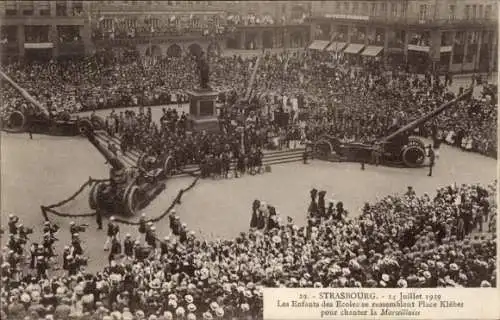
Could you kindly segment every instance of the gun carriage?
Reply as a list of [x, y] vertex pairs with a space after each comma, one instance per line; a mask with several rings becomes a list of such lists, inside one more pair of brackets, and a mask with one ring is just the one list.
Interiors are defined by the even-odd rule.
[[[171, 158], [162, 159], [163, 166], [150, 167], [141, 165], [135, 167], [129, 167], [118, 157], [116, 152], [101, 144], [94, 131], [101, 120], [97, 117], [94, 125], [90, 119], [76, 119], [76, 122], [70, 119], [62, 120], [67, 124], [71, 124], [76, 127], [78, 134], [84, 135], [106, 160], [110, 167], [109, 181], [100, 181], [93, 185], [89, 194], [89, 204], [92, 209], [112, 213], [122, 213], [126, 215], [133, 215], [139, 210], [146, 206], [161, 192], [165, 189], [165, 179], [168, 175], [168, 171], [164, 169], [163, 165], [169, 168], [172, 162]], [[5, 79], [28, 101], [35, 106], [44, 117], [48, 117], [48, 111], [28, 93], [2, 72], [0, 70], [0, 75]], [[22, 132], [24, 128], [28, 125], [28, 119], [22, 112], [15, 112], [10, 115], [10, 120], [16, 123], [14, 132]], [[52, 120], [48, 120], [50, 125]]]
[[1, 120], [2, 129], [8, 132], [16, 133], [20, 133], [29, 131], [33, 133], [57, 135], [74, 136], [81, 134], [84, 135], [88, 131], [92, 129], [100, 129], [104, 128], [104, 122], [102, 118], [96, 115], [85, 117], [73, 116], [68, 112], [64, 111], [56, 114], [51, 113], [28, 93], [4, 73], [0, 71], [1, 78], [8, 83], [15, 89], [30, 103], [30, 107], [23, 110], [15, 110], [3, 116]]
[[381, 161], [383, 164], [411, 167], [418, 167], [423, 166], [426, 158], [425, 143], [417, 137], [410, 136], [410, 132], [417, 127], [427, 121], [437, 116], [460, 101], [470, 97], [473, 88], [469, 88], [465, 93], [454, 99], [443, 104], [437, 108], [421, 117], [400, 128], [395, 128], [392, 133], [371, 144], [355, 142], [349, 143], [343, 142], [335, 136], [329, 135], [323, 135], [307, 145], [307, 149], [316, 159], [327, 159], [334, 158], [338, 161], [371, 162], [373, 151], [380, 151]]
[[126, 215], [133, 215], [146, 206], [160, 193], [165, 189], [165, 184], [164, 180], [167, 175], [163, 168], [127, 167], [125, 163], [121, 160], [111, 151], [97, 140], [92, 129], [86, 133], [89, 141], [107, 161], [110, 166], [109, 181], [99, 182], [92, 186], [89, 195], [89, 204], [92, 209], [104, 212], [117, 213], [122, 213]]

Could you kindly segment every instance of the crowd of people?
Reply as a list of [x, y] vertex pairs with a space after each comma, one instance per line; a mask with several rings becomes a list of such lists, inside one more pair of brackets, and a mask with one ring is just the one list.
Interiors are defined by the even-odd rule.
[[[372, 204], [366, 204], [359, 216], [350, 214], [339, 199], [328, 199], [326, 191], [311, 190], [307, 224], [301, 227], [270, 204], [255, 200], [249, 218], [250, 230], [233, 239], [210, 241], [199, 237], [171, 210], [170, 215], [171, 234], [165, 237], [156, 234], [154, 225], [141, 216], [137, 235], [121, 235], [118, 223], [111, 218], [108, 225], [106, 247], [110, 245], [108, 266], [96, 274], [87, 272], [85, 249], [81, 241], [85, 225], [70, 224], [71, 241], [60, 256], [52, 249], [58, 232], [67, 232], [48, 222], [44, 224], [42, 242], [31, 241], [31, 231], [12, 215], [9, 221], [8, 240], [1, 256], [1, 318], [34, 320], [45, 319], [139, 320], [146, 319], [262, 319], [263, 287], [379, 287], [496, 287], [496, 184], [488, 185], [453, 185], [438, 189], [435, 195], [418, 196], [410, 187], [404, 195], [392, 195]], [[444, 82], [430, 72], [423, 77], [400, 70], [389, 70], [377, 61], [354, 65], [350, 59], [320, 52], [264, 54], [259, 58], [210, 56], [211, 86], [221, 90], [220, 133], [189, 132], [187, 115], [165, 106], [159, 123], [154, 122], [150, 106], [187, 102], [186, 90], [197, 87], [196, 60], [189, 56], [163, 58], [150, 65], [128, 51], [102, 53], [79, 60], [8, 64], [2, 69], [53, 113], [115, 108], [106, 119], [108, 133], [120, 137], [122, 153], [134, 148], [153, 157], [173, 156], [176, 168], [189, 164], [200, 164], [203, 177], [214, 174], [227, 175], [227, 162], [236, 159], [240, 173], [261, 167], [263, 149], [272, 147], [270, 141], [277, 135], [286, 135], [288, 140], [313, 140], [324, 133], [332, 134], [345, 141], [373, 141], [387, 135], [390, 129], [418, 118], [456, 96], [449, 89], [451, 77]], [[470, 151], [496, 156], [497, 104], [490, 91], [480, 96], [460, 102], [431, 121], [415, 128], [414, 134], [428, 136]], [[5, 85], [0, 93], [2, 117], [12, 110], [32, 108], [11, 88]], [[136, 112], [117, 109], [131, 106], [143, 107]], [[53, 271], [60, 265], [65, 275], [56, 276]], [[254, 82], [249, 81], [257, 64]], [[240, 101], [249, 92], [247, 103]]]
[[[456, 95], [450, 90], [451, 78], [444, 81], [437, 75], [429, 73], [424, 77], [399, 70], [389, 70], [380, 63], [374, 62], [353, 65], [352, 60], [322, 52], [286, 52], [277, 54], [265, 53], [260, 60], [255, 80], [251, 87], [250, 100], [257, 117], [273, 119], [277, 109], [293, 115], [287, 123], [299, 124], [297, 114], [308, 114], [301, 126], [306, 128], [308, 139], [312, 140], [324, 133], [334, 134], [345, 140], [372, 141], [382, 137], [395, 125], [400, 126], [423, 115]], [[16, 63], [5, 66], [5, 71], [37, 99], [50, 109], [75, 111], [140, 106], [175, 104], [187, 102], [186, 90], [197, 87], [196, 59], [188, 55], [177, 58], [172, 57], [157, 59], [152, 63], [146, 63], [134, 53], [119, 50], [100, 54], [77, 61], [52, 61], [48, 63], [21, 64]], [[495, 128], [497, 116], [496, 98], [486, 92], [485, 96], [462, 102], [415, 129], [414, 134], [435, 138], [461, 148], [491, 156], [496, 156], [497, 137]], [[209, 59], [212, 87], [222, 92], [220, 102], [231, 107], [246, 94], [253, 69], [258, 61], [256, 57], [245, 58], [238, 56], [227, 57], [211, 55]], [[11, 90], [2, 90], [2, 112], [7, 113], [13, 108], [25, 108], [30, 107]]]
[[[85, 231], [85, 225], [70, 224], [71, 244], [66, 246], [62, 256], [56, 256], [52, 249], [54, 238], [60, 230], [49, 222], [45, 223], [43, 245], [34, 245], [25, 258], [29, 235], [18, 219], [11, 216], [9, 223], [9, 241], [3, 251], [1, 264], [2, 272], [1, 317], [7, 319], [135, 319], [262, 319], [263, 287], [363, 288], [496, 287], [496, 241], [494, 227], [496, 223], [496, 182], [488, 186], [472, 185], [451, 185], [438, 189], [434, 197], [427, 194], [419, 196], [410, 186], [405, 194], [388, 196], [373, 204], [365, 204], [360, 215], [353, 218], [339, 199], [329, 199], [326, 191], [311, 190], [307, 225], [300, 226], [273, 206], [257, 199], [253, 203], [249, 230], [230, 240], [208, 240], [200, 238], [172, 210], [169, 215], [171, 234], [164, 237], [156, 234], [155, 227], [142, 213], [136, 234], [121, 235], [119, 225], [112, 216], [108, 225], [109, 263], [100, 273], [92, 274], [85, 270], [85, 259], [79, 233]], [[61, 264], [65, 274], [54, 277], [53, 267]]]

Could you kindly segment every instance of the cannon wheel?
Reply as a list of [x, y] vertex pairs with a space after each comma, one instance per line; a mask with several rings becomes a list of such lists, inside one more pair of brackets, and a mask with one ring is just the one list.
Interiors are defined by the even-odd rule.
[[95, 131], [96, 130], [103, 130], [105, 127], [105, 122], [102, 117], [101, 117], [97, 115], [93, 115], [92, 117], [91, 115], [90, 121]]
[[174, 161], [172, 157], [170, 156], [168, 156], [164, 162], [163, 169], [166, 176], [170, 176], [173, 172], [174, 168]]
[[89, 205], [92, 210], [95, 210], [99, 208], [99, 202], [100, 194], [104, 188], [106, 183], [102, 182], [97, 182], [91, 189], [89, 195]]
[[124, 196], [124, 210], [126, 215], [133, 216], [139, 208], [141, 200], [140, 198], [139, 191], [138, 187], [135, 185], [130, 185], [126, 190]]
[[8, 121], [9, 131], [14, 132], [21, 132], [25, 130], [25, 128], [27, 121], [26, 116], [21, 112], [16, 110], [10, 114]]
[[408, 146], [417, 146], [425, 150], [425, 145], [423, 141], [416, 137], [409, 137], [408, 144]]
[[77, 126], [79, 131], [82, 136], [86, 136], [89, 132], [91, 132], [93, 128], [92, 124], [89, 119], [79, 119], [77, 123]]
[[405, 165], [412, 168], [420, 166], [424, 163], [425, 159], [425, 149], [418, 146], [412, 145], [410, 145], [403, 150], [402, 155], [402, 159]]
[[331, 154], [333, 150], [332, 146], [328, 141], [324, 140], [321, 140], [314, 143], [313, 151], [315, 159], [316, 158], [326, 158], [331, 155]]

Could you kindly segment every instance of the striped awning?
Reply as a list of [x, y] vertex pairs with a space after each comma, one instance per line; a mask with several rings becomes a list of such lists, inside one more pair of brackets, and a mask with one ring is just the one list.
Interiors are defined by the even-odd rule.
[[383, 47], [379, 46], [367, 46], [361, 54], [361, 55], [366, 56], [371, 56], [373, 57], [378, 55], [383, 49]]
[[318, 40], [314, 40], [310, 45], [308, 48], [308, 49], [319, 50], [323, 50], [328, 46], [329, 42], [330, 41]]
[[347, 43], [343, 42], [332, 42], [326, 49], [326, 51], [332, 51], [337, 52], [341, 51], [346, 47]]
[[349, 44], [345, 50], [344, 49], [344, 53], [357, 54], [364, 48], [364, 44]]

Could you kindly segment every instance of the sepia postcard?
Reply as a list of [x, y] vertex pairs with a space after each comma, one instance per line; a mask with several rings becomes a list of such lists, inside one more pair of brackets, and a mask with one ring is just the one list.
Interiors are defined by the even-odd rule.
[[489, 0], [195, 1], [6, 1], [0, 1], [0, 244], [0, 320], [171, 320], [448, 319], [500, 319], [498, 251], [498, 1]]

